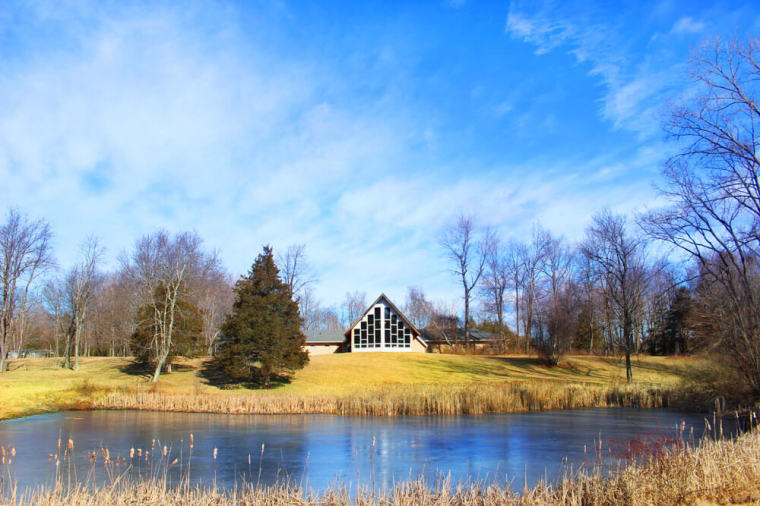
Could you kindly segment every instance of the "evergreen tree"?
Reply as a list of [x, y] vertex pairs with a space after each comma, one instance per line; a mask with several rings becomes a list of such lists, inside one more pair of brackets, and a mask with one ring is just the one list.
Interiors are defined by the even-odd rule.
[[663, 314], [662, 322], [652, 337], [650, 344], [650, 353], [657, 355], [672, 355], [678, 353], [685, 353], [687, 349], [687, 340], [690, 332], [689, 323], [692, 311], [693, 301], [690, 292], [685, 288], [679, 288], [671, 299], [668, 310]]
[[250, 381], [269, 387], [272, 377], [285, 375], [303, 367], [308, 362], [308, 354], [304, 351], [305, 337], [300, 329], [301, 325], [298, 304], [293, 300], [290, 289], [281, 279], [273, 258], [271, 247], [265, 246], [246, 277], [242, 277], [235, 285], [236, 298], [232, 311], [221, 328], [220, 347], [217, 356], [217, 364], [227, 376], [235, 380]]
[[[165, 369], [170, 372], [173, 359], [177, 356], [194, 357], [203, 355], [205, 348], [205, 339], [202, 315], [198, 307], [181, 297], [177, 299], [174, 313], [173, 336], [169, 354], [166, 360]], [[131, 344], [138, 362], [155, 366], [158, 359], [158, 352], [155, 341], [157, 332], [156, 325], [156, 309], [153, 305], [149, 304], [139, 308], [135, 322], [135, 330], [131, 337]], [[159, 286], [156, 290], [155, 300], [165, 300], [163, 293], [164, 288]], [[158, 309], [162, 312], [166, 310], [159, 305]]]

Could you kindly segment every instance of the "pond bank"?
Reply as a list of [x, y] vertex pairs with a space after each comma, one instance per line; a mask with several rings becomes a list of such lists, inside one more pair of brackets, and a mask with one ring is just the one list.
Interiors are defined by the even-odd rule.
[[11, 362], [10, 371], [0, 374], [0, 391], [3, 397], [0, 407], [0, 420], [68, 409], [141, 409], [233, 413], [304, 413], [390, 415], [417, 414], [483, 414], [591, 407], [671, 407], [677, 409], [714, 409], [715, 391], [708, 391], [728, 376], [724, 370], [704, 359], [643, 356], [634, 360], [634, 384], [625, 383], [624, 361], [614, 357], [570, 356], [562, 367], [547, 368], [528, 356], [463, 356], [408, 353], [404, 354], [347, 354], [315, 356], [306, 368], [297, 372], [291, 381], [268, 391], [244, 388], [227, 389], [208, 378], [208, 359], [181, 360], [172, 374], [162, 375], [158, 384], [149, 383], [128, 358], [83, 358], [80, 371], [63, 370], [58, 359], [24, 359]]

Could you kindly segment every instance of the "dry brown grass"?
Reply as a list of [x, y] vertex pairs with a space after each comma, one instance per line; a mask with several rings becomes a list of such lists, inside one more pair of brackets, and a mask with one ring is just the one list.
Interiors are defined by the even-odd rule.
[[96, 505], [161, 504], [194, 505], [260, 504], [340, 505], [353, 503], [361, 505], [416, 505], [425, 504], [445, 506], [504, 505], [651, 505], [752, 503], [760, 500], [760, 433], [756, 430], [732, 440], [703, 440], [697, 448], [677, 445], [646, 455], [640, 460], [633, 460], [609, 477], [599, 468], [567, 476], [554, 484], [542, 483], [521, 493], [496, 485], [481, 484], [458, 486], [445, 482], [432, 487], [420, 479], [397, 484], [394, 488], [374, 493], [366, 489], [350, 494], [340, 485], [317, 495], [294, 486], [255, 487], [250, 485], [224, 492], [213, 487], [168, 486], [165, 479], [140, 482], [118, 481], [109, 487], [93, 488], [80, 484], [70, 488], [39, 489], [17, 493], [10, 489], [0, 500], [4, 504]]
[[646, 408], [674, 407], [685, 403], [682, 391], [628, 385], [595, 385], [548, 381], [536, 381], [469, 385], [395, 385], [342, 394], [264, 394], [252, 395], [243, 393], [213, 394], [187, 394], [167, 393], [147, 389], [111, 391], [93, 398], [90, 407], [101, 409], [119, 409], [240, 414], [326, 414], [383, 416], [406, 415], [471, 415], [598, 407], [623, 407]]
[[547, 368], [530, 356], [464, 356], [415, 353], [397, 353], [316, 355], [306, 368], [297, 372], [291, 382], [270, 390], [231, 388], [213, 383], [207, 374], [207, 359], [182, 360], [173, 373], [162, 375], [157, 385], [146, 382], [146, 376], [135, 370], [130, 359], [108, 358], [82, 358], [80, 371], [61, 369], [59, 359], [24, 359], [11, 361], [10, 372], [0, 374], [0, 419], [65, 409], [112, 408], [237, 413], [428, 414], [504, 413], [549, 409], [616, 406], [649, 407], [681, 407], [683, 399], [691, 398], [687, 407], [713, 406], [712, 399], [725, 393], [723, 387], [716, 391], [719, 379], [728, 377], [726, 372], [708, 360], [691, 358], [641, 357], [634, 360], [634, 384], [625, 384], [625, 369], [621, 358], [570, 356], [561, 367]]

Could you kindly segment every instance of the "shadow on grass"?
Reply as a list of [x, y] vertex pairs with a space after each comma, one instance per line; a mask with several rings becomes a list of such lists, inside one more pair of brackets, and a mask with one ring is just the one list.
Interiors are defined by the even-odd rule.
[[274, 390], [282, 387], [290, 383], [291, 379], [289, 376], [274, 374], [270, 377], [270, 384], [268, 388], [264, 386], [261, 380], [254, 378], [247, 380], [243, 380], [232, 378], [225, 373], [221, 368], [216, 365], [213, 359], [206, 359], [203, 363], [198, 373], [204, 384], [222, 389], [255, 389]]
[[[155, 371], [154, 365], [133, 360], [123, 366], [119, 367], [119, 371], [126, 374], [143, 378], [147, 380], [151, 380]], [[161, 375], [169, 375], [173, 373], [192, 371], [197, 369], [191, 365], [179, 362], [181, 363], [171, 363], [171, 372], [165, 370], [161, 372]]]

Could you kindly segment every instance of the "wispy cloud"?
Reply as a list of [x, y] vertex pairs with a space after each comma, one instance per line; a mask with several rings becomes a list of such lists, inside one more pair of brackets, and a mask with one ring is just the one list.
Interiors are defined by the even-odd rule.
[[679, 34], [700, 33], [705, 29], [706, 25], [704, 22], [698, 21], [690, 17], [686, 16], [679, 19], [673, 26], [670, 33]]
[[[684, 58], [669, 60], [658, 57], [659, 47], [650, 47], [645, 50], [637, 49], [635, 37], [642, 37], [637, 33], [633, 38], [624, 26], [636, 13], [627, 12], [625, 8], [614, 11], [605, 10], [586, 3], [518, 2], [511, 4], [506, 26], [507, 32], [514, 37], [535, 45], [538, 54], [561, 48], [574, 56], [579, 63], [587, 66], [589, 75], [598, 77], [605, 88], [605, 93], [601, 101], [600, 115], [617, 128], [629, 129], [643, 136], [657, 135], [659, 129], [658, 110], [682, 75]], [[694, 29], [698, 25], [690, 18], [683, 18], [678, 24], [683, 29]]]

